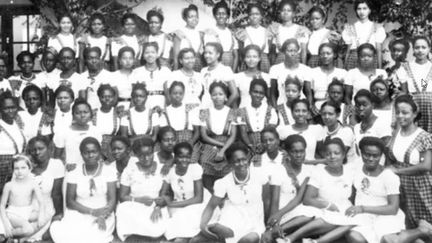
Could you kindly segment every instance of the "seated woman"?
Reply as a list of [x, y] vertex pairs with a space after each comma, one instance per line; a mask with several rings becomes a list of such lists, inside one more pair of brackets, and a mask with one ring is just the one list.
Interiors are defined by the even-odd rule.
[[[167, 199], [167, 204], [168, 210], [171, 216], [168, 221], [167, 228], [165, 235], [168, 240], [173, 240], [177, 243], [187, 243], [189, 239], [198, 234], [200, 230], [199, 226], [202, 212], [205, 206], [203, 202], [204, 194], [203, 186], [201, 178], [202, 176], [202, 169], [200, 165], [196, 163], [193, 163], [192, 158], [193, 147], [187, 142], [182, 142], [175, 145], [174, 150], [174, 167], [172, 167], [167, 176], [162, 190]], [[173, 199], [169, 194], [170, 190], [174, 193]]]
[[249, 92], [251, 99], [250, 103], [245, 104], [244, 106], [238, 110], [239, 116], [240, 121], [241, 119], [240, 134], [242, 139], [244, 143], [254, 150], [255, 153], [261, 154], [263, 151], [263, 147], [261, 139], [261, 132], [265, 127], [269, 126], [276, 126], [278, 118], [276, 113], [273, 107], [268, 104], [264, 99], [268, 91], [268, 87], [266, 82], [261, 78], [254, 78], [250, 84]]
[[[193, 242], [207, 242], [211, 239], [216, 240], [224, 240], [228, 243], [240, 242], [249, 243], [258, 243], [260, 240], [260, 236], [265, 229], [264, 224], [264, 217], [262, 195], [263, 186], [269, 181], [267, 176], [260, 171], [250, 166], [250, 159], [248, 159], [248, 148], [241, 143], [234, 143], [226, 150], [225, 155], [233, 169], [233, 171], [221, 179], [217, 180], [214, 187], [214, 193], [203, 212], [200, 225], [201, 231], [200, 235], [190, 241]], [[224, 205], [220, 212], [220, 216], [216, 222], [210, 222], [215, 209], [224, 201]]]
[[114, 136], [111, 141], [110, 146], [111, 152], [114, 160], [118, 178], [120, 181], [120, 177], [124, 170], [130, 162], [131, 163], [135, 162], [139, 159], [131, 155], [131, 145], [129, 139], [125, 137], [121, 136]]
[[56, 134], [59, 132], [63, 131], [68, 128], [71, 124], [73, 119], [71, 106], [74, 101], [75, 97], [73, 90], [68, 87], [64, 86], [60, 86], [60, 87], [56, 89], [54, 95], [56, 102], [56, 107], [54, 110], [53, 133]]
[[161, 173], [165, 176], [167, 175], [170, 169], [173, 165], [174, 159], [174, 155], [173, 150], [176, 143], [176, 136], [175, 131], [172, 127], [166, 126], [160, 129], [157, 135], [157, 140], [158, 144], [154, 147], [157, 152], [154, 153], [154, 157], [155, 161], [162, 165], [162, 169]]
[[354, 186], [356, 190], [355, 201], [355, 205], [347, 209], [345, 214], [359, 220], [359, 225], [355, 227], [347, 234], [347, 238], [350, 243], [380, 243], [383, 236], [398, 233], [405, 228], [405, 217], [403, 212], [399, 208], [399, 192], [400, 182], [399, 177], [390, 170], [385, 168], [379, 164], [381, 156], [384, 156], [385, 146], [384, 142], [378, 138], [374, 137], [364, 137], [360, 142], [359, 146], [362, 154], [363, 166], [357, 170], [354, 179]]
[[128, 237], [132, 235], [138, 235], [153, 238], [161, 237], [166, 232], [166, 221], [168, 218], [168, 213], [165, 207], [165, 201], [162, 194], [163, 178], [161, 174], [161, 165], [154, 160], [154, 141], [149, 137], [143, 137], [133, 142], [132, 150], [139, 160], [132, 163], [128, 163], [121, 176], [119, 197], [120, 201], [118, 205], [116, 213], [117, 221], [117, 226], [116, 228], [119, 239], [123, 241]]
[[346, 216], [344, 211], [353, 205], [349, 200], [352, 193], [352, 187], [354, 174], [354, 170], [349, 166], [345, 166], [346, 158], [345, 146], [341, 139], [337, 138], [333, 138], [328, 140], [325, 145], [327, 150], [326, 153], [327, 165], [317, 165], [310, 177], [303, 200], [303, 204], [309, 207], [307, 211], [308, 216], [314, 217], [313, 221], [308, 221], [302, 226], [285, 238], [285, 242], [295, 242], [302, 238], [318, 234], [322, 234], [317, 240], [305, 239], [302, 241], [307, 243], [316, 242], [325, 243], [334, 241], [340, 238], [355, 225], [355, 220]]
[[272, 195], [273, 195], [274, 207], [271, 211], [272, 215], [267, 222], [268, 229], [264, 234], [264, 242], [273, 242], [273, 240], [279, 236], [279, 232], [283, 232], [285, 228], [291, 228], [292, 226], [307, 222], [312, 219], [309, 217], [300, 217], [306, 214], [307, 216], [307, 207], [302, 204], [302, 199], [304, 195], [308, 181], [314, 167], [310, 165], [304, 165], [307, 144], [305, 139], [300, 135], [295, 134], [288, 136], [284, 143], [284, 147], [286, 150], [288, 155], [288, 159], [283, 160], [281, 164], [275, 165], [270, 178], [270, 184], [280, 184], [280, 187], [274, 187]]
[[33, 164], [32, 172], [38, 185], [39, 185], [42, 195], [42, 199], [44, 210], [44, 219], [47, 223], [46, 225], [38, 226], [40, 227], [36, 233], [29, 238], [31, 240], [40, 240], [43, 238], [47, 238], [45, 234], [49, 229], [51, 220], [55, 221], [61, 219], [63, 216], [63, 203], [62, 186], [65, 175], [65, 168], [61, 160], [51, 158], [50, 153], [50, 140], [47, 138], [42, 136], [38, 136], [30, 139], [28, 146], [28, 152], [31, 156]]
[[94, 242], [107, 243], [113, 240], [113, 233], [115, 225], [114, 211], [116, 203], [116, 172], [110, 167], [105, 165], [101, 157], [101, 147], [99, 141], [92, 137], [87, 137], [79, 144], [79, 149], [84, 160], [84, 164], [75, 168], [67, 177], [66, 203], [67, 209], [62, 221], [54, 221], [51, 226], [50, 231], [51, 236], [54, 242], [70, 243], [75, 242]]

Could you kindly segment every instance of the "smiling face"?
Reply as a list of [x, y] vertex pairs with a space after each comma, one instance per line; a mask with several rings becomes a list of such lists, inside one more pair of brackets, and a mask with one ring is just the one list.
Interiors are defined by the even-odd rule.
[[59, 24], [60, 28], [60, 31], [63, 33], [71, 33], [73, 30], [73, 24], [70, 18], [66, 16], [65, 16], [63, 17], [62, 17]]
[[156, 61], [158, 57], [158, 51], [156, 47], [151, 45], [149, 45], [145, 47], [143, 55], [144, 59], [145, 60], [147, 64], [154, 64]]
[[399, 125], [404, 128], [409, 126], [413, 124], [416, 117], [417, 117], [418, 113], [419, 112], [414, 112], [413, 108], [410, 104], [402, 102], [401, 103], [397, 103], [396, 108], [396, 119]]
[[227, 22], [228, 18], [228, 13], [226, 8], [220, 8], [222, 7], [218, 8], [216, 12], [214, 17], [215, 17], [217, 24], [217, 25], [221, 26], [225, 26]]
[[187, 170], [188, 166], [193, 161], [191, 160], [192, 154], [190, 150], [186, 148], [180, 148], [174, 159], [176, 163], [176, 167], [178, 167], [183, 170]]
[[248, 170], [249, 166], [249, 162], [247, 158], [247, 154], [244, 151], [238, 150], [233, 153], [231, 158], [231, 162], [236, 173], [242, 174], [246, 174]]
[[247, 67], [252, 69], [257, 67], [260, 61], [261, 60], [260, 55], [258, 51], [254, 49], [250, 49], [245, 53], [245, 57], [244, 61]]
[[345, 157], [345, 153], [343, 149], [337, 144], [328, 144], [326, 148], [326, 152], [325, 156], [327, 160], [327, 165], [332, 168], [338, 168], [342, 166]]
[[279, 148], [280, 141], [277, 137], [276, 135], [271, 132], [264, 132], [266, 133], [262, 134], [262, 138], [261, 138], [265, 151], [269, 153], [272, 152], [277, 151]]
[[23, 74], [31, 74], [33, 71], [34, 66], [34, 62], [32, 58], [30, 56], [26, 55], [24, 55], [22, 60], [18, 65]]
[[227, 99], [226, 93], [224, 91], [221, 87], [214, 87], [211, 93], [211, 98], [215, 106], [223, 106], [225, 103]]
[[252, 99], [252, 104], [254, 104], [261, 105], [264, 98], [266, 94], [265, 93], [265, 88], [261, 85], [254, 85], [250, 91], [251, 101]]
[[361, 152], [361, 156], [364, 164], [364, 168], [368, 171], [375, 171], [379, 165], [380, 160], [382, 155], [382, 151], [376, 146], [372, 145], [367, 145], [363, 147], [363, 151]]
[[182, 54], [181, 58], [179, 60], [180, 63], [184, 69], [189, 70], [193, 70], [195, 64], [196, 58], [196, 57], [193, 52], [189, 51]]
[[422, 39], [417, 39], [419, 40], [415, 41], [413, 48], [413, 53], [414, 57], [418, 60], [424, 60], [428, 58], [428, 54], [430, 53], [430, 47], [426, 40]]
[[147, 98], [147, 92], [145, 90], [139, 89], [135, 89], [132, 94], [132, 100], [136, 107], [141, 107], [145, 106], [145, 105]]
[[305, 124], [307, 123], [307, 119], [309, 115], [309, 110], [306, 104], [302, 102], [299, 102], [301, 103], [297, 103], [293, 108], [292, 113], [293, 118], [297, 124]]
[[261, 11], [256, 7], [252, 7], [254, 8], [251, 8], [248, 17], [249, 15], [249, 24], [253, 26], [260, 25], [262, 20], [262, 16]]
[[195, 28], [198, 24], [199, 20], [199, 16], [197, 11], [193, 10], [189, 10], [186, 16], [185, 22], [186, 20], [186, 25], [192, 28]]
[[127, 35], [134, 35], [136, 31], [136, 23], [134, 19], [132, 18], [127, 18], [124, 23], [123, 27], [124, 29], [124, 33]]

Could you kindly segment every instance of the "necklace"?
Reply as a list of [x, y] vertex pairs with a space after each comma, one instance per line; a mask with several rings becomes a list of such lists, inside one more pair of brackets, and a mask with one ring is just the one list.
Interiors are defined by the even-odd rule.
[[22, 76], [24, 75], [20, 75], [20, 77], [22, 80], [29, 81], [33, 81], [31, 80], [35, 79], [35, 75], [33, 72], [30, 77], [27, 77], [29, 78]]
[[327, 135], [331, 137], [332, 136], [336, 134], [340, 129], [342, 127], [338, 122], [336, 129], [333, 131], [329, 131], [328, 126], [327, 129]]
[[250, 171], [248, 167], [246, 178], [242, 180], [238, 179], [236, 175], [235, 176], [235, 171], [231, 172], [233, 173], [233, 177], [236, 185], [239, 185], [240, 190], [242, 193], [244, 197], [245, 201], [245, 203], [249, 203], [249, 201], [247, 197], [247, 190], [246, 192], [245, 187], [250, 178]]
[[85, 176], [90, 176], [94, 177], [97, 176], [101, 167], [100, 165], [102, 164], [99, 162], [98, 161], [97, 167], [95, 171], [92, 175], [89, 174], [85, 165], [84, 163], [83, 166], [83, 172]]

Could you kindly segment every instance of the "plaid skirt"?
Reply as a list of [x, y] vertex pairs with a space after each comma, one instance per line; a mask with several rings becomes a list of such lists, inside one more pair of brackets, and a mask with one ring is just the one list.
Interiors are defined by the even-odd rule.
[[425, 130], [426, 132], [431, 133], [432, 131], [432, 92], [420, 92], [416, 93], [413, 93], [413, 97], [415, 102], [419, 105], [419, 110], [421, 114], [421, 116], [419, 120], [418, 121], [418, 126]]
[[[200, 151], [199, 162], [201, 165], [203, 169], [203, 174], [220, 177], [224, 176], [230, 172], [231, 168], [226, 160], [215, 162], [214, 159], [219, 151], [219, 149], [212, 145], [206, 144], [202, 144]], [[218, 135], [212, 138], [220, 142], [224, 143], [228, 140], [228, 136], [222, 135]]]
[[[344, 66], [345, 66], [345, 69], [348, 70], [355, 68], [357, 68], [359, 64], [358, 61], [358, 59], [357, 50], [349, 50], [349, 54]], [[378, 62], [376, 54], [375, 57], [375, 67], [378, 68]]]
[[267, 53], [262, 53], [261, 56], [260, 67], [260, 71], [267, 73], [269, 72], [271, 66], [269, 58]]
[[234, 62], [234, 56], [232, 51], [227, 51], [229, 52], [223, 52], [221, 60], [221, 63], [227, 66], [232, 67]]
[[319, 56], [317, 55], [310, 55], [308, 59], [307, 64], [310, 68], [314, 68], [319, 66], [320, 62], [319, 61]]
[[114, 161], [114, 158], [111, 152], [111, 141], [113, 137], [112, 135], [103, 135], [102, 138], [101, 147], [102, 153], [105, 157], [107, 161]]
[[194, 66], [193, 70], [194, 68], [194, 71], [199, 72], [200, 72], [203, 67], [203, 62], [202, 55], [198, 53], [197, 52]]
[[12, 166], [11, 162], [12, 160], [15, 155], [11, 154], [7, 154], [9, 155], [0, 155], [0, 193], [2, 193], [4, 185], [9, 181], [11, 180], [12, 176]]

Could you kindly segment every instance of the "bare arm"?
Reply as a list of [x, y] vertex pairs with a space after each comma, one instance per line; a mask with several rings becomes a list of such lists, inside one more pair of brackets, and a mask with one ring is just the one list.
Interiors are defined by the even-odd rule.
[[382, 44], [380, 43], [376, 43], [377, 58], [378, 64], [378, 68], [381, 69], [382, 67]]
[[144, 204], [147, 206], [150, 206], [153, 202], [154, 201], [153, 198], [144, 196], [142, 197], [132, 197], [130, 194], [130, 187], [128, 186], [120, 185], [119, 201], [122, 202], [129, 201], [133, 201]]
[[55, 210], [55, 215], [59, 215], [63, 213], [63, 201], [62, 186], [64, 179], [62, 178], [58, 178], [54, 180], [53, 187], [51, 194]]
[[61, 148], [55, 147], [54, 152], [54, 158], [57, 159], [62, 159], [62, 155], [64, 154], [64, 148]]
[[193, 135], [191, 140], [191, 144], [194, 145], [198, 140], [200, 136], [200, 130], [199, 126], [195, 126], [194, 124], [193, 129]]
[[301, 43], [301, 63], [306, 64], [307, 60], [307, 43]]
[[239, 131], [240, 129], [240, 134], [242, 139], [245, 144], [249, 146], [253, 146], [252, 142], [251, 142], [247, 133], [247, 129], [246, 125], [241, 125]]
[[201, 180], [198, 180], [194, 181], [194, 197], [183, 201], [176, 201], [168, 202], [168, 207], [175, 208], [185, 207], [190, 205], [203, 203], [202, 202], [203, 200], [203, 185]]
[[177, 59], [180, 49], [181, 39], [177, 36], [175, 36], [173, 42], [173, 70], [175, 70], [179, 69], [179, 64]]
[[223, 199], [213, 195], [208, 203], [205, 208], [203, 212], [201, 217], [200, 228], [201, 230], [205, 230], [206, 226], [207, 228], [208, 223], [212, 217], [214, 211], [217, 206], [221, 203]]
[[344, 85], [345, 95], [345, 104], [349, 105], [352, 104], [353, 88], [353, 86], [351, 85]]
[[237, 48], [236, 50], [234, 50], [232, 51], [233, 55], [233, 62], [232, 71], [235, 73], [237, 71], [239, 60], [239, 56]]
[[201, 134], [202, 140], [206, 143], [219, 147], [223, 147], [224, 145], [223, 143], [218, 141], [214, 139], [209, 136], [208, 137], [207, 128], [206, 126], [201, 126]]
[[6, 206], [9, 200], [11, 187], [10, 189], [10, 183], [6, 183], [3, 189], [3, 191], [0, 202], [0, 215], [3, 223], [6, 228], [11, 229], [12, 229], [12, 226], [7, 216], [6, 211]]
[[228, 87], [230, 92], [230, 95], [227, 102], [227, 106], [231, 107], [232, 108], [236, 108], [235, 106], [236, 102], [239, 97], [239, 95], [237, 87], [236, 88], [234, 80], [230, 80], [228, 83]]
[[331, 203], [331, 202], [324, 201], [322, 200], [318, 200], [318, 188], [317, 188], [313, 186], [309, 185], [306, 187], [306, 191], [303, 200], [303, 204], [307, 206], [312, 206], [320, 209], [324, 209], [328, 207]]
[[414, 165], [404, 168], [397, 168], [394, 172], [399, 175], [415, 175], [428, 172], [431, 171], [432, 165], [432, 150], [428, 150], [420, 154], [420, 158], [423, 158], [423, 162], [422, 160], [419, 164]]
[[362, 206], [364, 214], [365, 213], [367, 213], [379, 215], [396, 215], [399, 209], [399, 195], [388, 195], [387, 197], [388, 201], [388, 205], [380, 206]]

